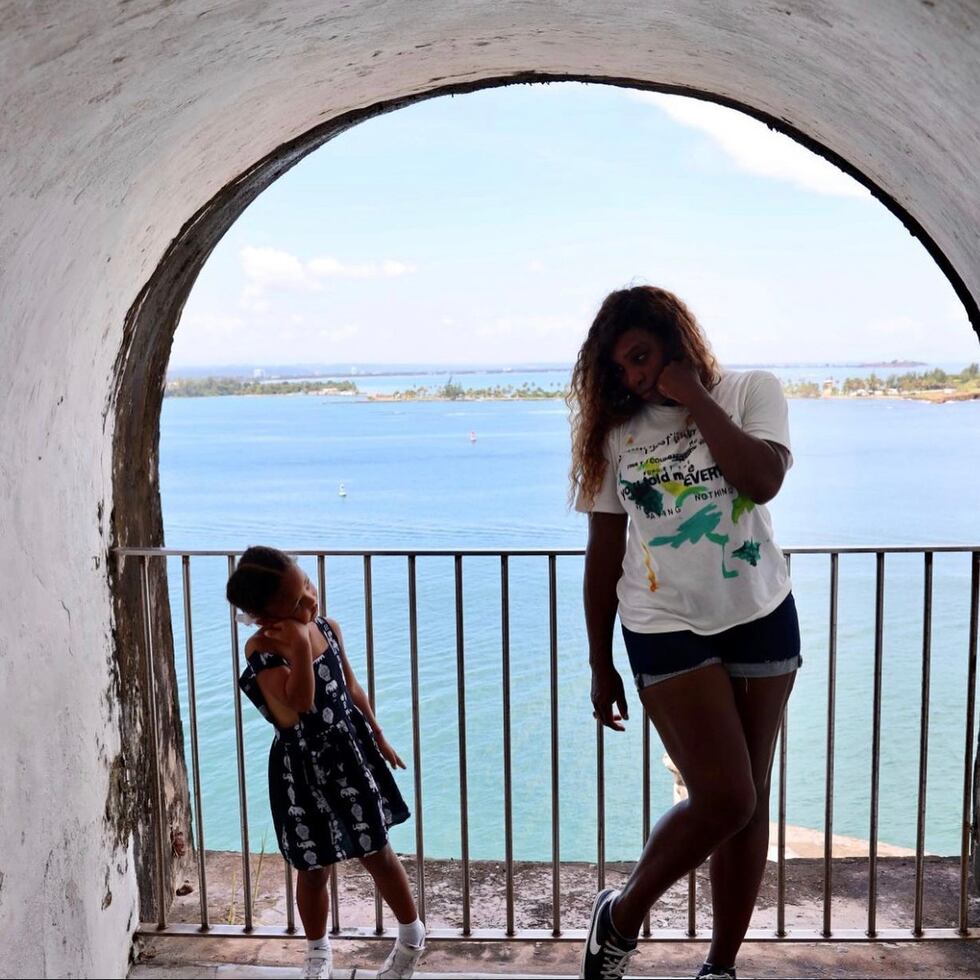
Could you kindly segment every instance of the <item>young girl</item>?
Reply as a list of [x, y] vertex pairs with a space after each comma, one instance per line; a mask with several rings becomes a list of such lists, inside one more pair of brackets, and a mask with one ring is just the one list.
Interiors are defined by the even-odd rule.
[[424, 949], [425, 927], [419, 919], [405, 871], [388, 843], [387, 827], [406, 821], [410, 814], [387, 766], [406, 767], [383, 735], [365, 693], [354, 676], [344, 649], [339, 627], [334, 621], [318, 615], [317, 593], [310, 580], [290, 557], [274, 548], [252, 547], [245, 552], [227, 583], [227, 599], [262, 627], [245, 644], [247, 665], [239, 680], [240, 688], [276, 728], [269, 759], [269, 792], [276, 834], [282, 854], [297, 871], [296, 901], [308, 941], [304, 978], [329, 978], [332, 959], [327, 932], [329, 865], [356, 856], [371, 875], [399, 923], [397, 941], [377, 977], [410, 978]]
[[777, 732], [801, 659], [799, 629], [788, 571], [764, 504], [776, 495], [791, 461], [786, 403], [778, 379], [764, 371], [720, 372], [696, 320], [679, 298], [662, 289], [640, 286], [611, 293], [604, 301], [582, 347], [572, 376], [573, 440], [572, 474], [578, 509], [590, 513], [584, 591], [595, 716], [607, 727], [621, 732], [628, 712], [622, 680], [612, 663], [612, 634], [617, 611], [638, 696], [684, 780], [690, 796], [662, 816], [622, 890], [604, 889], [596, 899], [580, 976], [591, 979], [621, 977], [635, 949], [639, 929], [652, 904], [676, 881], [710, 857], [713, 924], [711, 948], [698, 977], [735, 978], [735, 960], [750, 921], [767, 858], [770, 777]]

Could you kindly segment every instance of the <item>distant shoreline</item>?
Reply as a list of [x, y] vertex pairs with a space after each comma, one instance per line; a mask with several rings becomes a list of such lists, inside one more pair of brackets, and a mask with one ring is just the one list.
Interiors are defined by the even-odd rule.
[[[360, 368], [344, 370], [304, 369], [300, 366], [285, 366], [270, 368], [227, 366], [177, 368], [168, 373], [167, 382], [218, 377], [260, 383], [314, 381], [333, 379], [356, 383], [357, 378], [412, 377], [483, 374], [494, 375], [571, 372], [573, 365], [554, 364], [552, 365], [508, 366], [493, 365], [460, 367], [435, 365], [424, 366], [386, 367], [374, 370]], [[723, 369], [738, 370], [751, 368], [772, 369], [836, 369], [847, 368], [864, 369], [873, 368], [905, 369], [929, 366], [929, 362], [908, 360], [864, 362], [790, 362], [756, 363], [746, 362], [723, 364]]]
[[[393, 402], [418, 401], [476, 401], [565, 400], [569, 387], [553, 384], [546, 388], [526, 380], [518, 384], [499, 384], [465, 387], [451, 373], [445, 382], [432, 385], [418, 385], [389, 392], [362, 392], [354, 380], [330, 378], [292, 380], [255, 378], [246, 380], [231, 377], [173, 378], [167, 381], [164, 393], [166, 397], [202, 397], [236, 395], [313, 395], [331, 397], [341, 396], [366, 401]], [[909, 372], [879, 376], [874, 370], [867, 377], [827, 378], [821, 382], [806, 380], [782, 381], [783, 390], [787, 398], [826, 399], [894, 398], [938, 403], [980, 399], [980, 364], [972, 363], [955, 375], [938, 368], [923, 373]], [[511, 371], [481, 372], [509, 376]], [[436, 379], [434, 375], [425, 374], [419, 376]]]

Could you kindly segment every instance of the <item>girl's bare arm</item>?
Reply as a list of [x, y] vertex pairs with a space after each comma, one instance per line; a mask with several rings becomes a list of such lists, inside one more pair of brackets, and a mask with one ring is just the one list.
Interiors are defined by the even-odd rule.
[[364, 716], [374, 734], [378, 747], [386, 761], [394, 768], [406, 768], [405, 764], [385, 738], [370, 703], [368, 696], [357, 680], [346, 654], [342, 634], [339, 626], [334, 620], [327, 618], [327, 622], [337, 638], [340, 645], [340, 657], [346, 685], [351, 700]]
[[270, 626], [266, 627], [247, 642], [246, 654], [250, 652], [249, 648], [266, 650], [278, 654], [288, 661], [290, 667], [276, 667], [261, 671], [257, 677], [260, 690], [282, 725], [278, 714], [274, 708], [278, 705], [298, 714], [313, 709], [315, 687], [312, 665], [313, 657], [312, 646], [306, 626], [289, 620], [285, 620]]

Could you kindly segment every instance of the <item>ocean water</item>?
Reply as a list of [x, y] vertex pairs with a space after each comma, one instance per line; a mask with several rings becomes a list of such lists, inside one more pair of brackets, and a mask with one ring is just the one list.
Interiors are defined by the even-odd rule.
[[[257, 542], [289, 548], [574, 548], [584, 546], [586, 519], [567, 508], [568, 431], [561, 401], [382, 403], [309, 395], [165, 400], [161, 423], [161, 486], [168, 547], [240, 549]], [[795, 464], [771, 509], [778, 541], [784, 546], [980, 544], [980, 402], [933, 405], [895, 400], [793, 400], [790, 405]], [[510, 561], [511, 709], [515, 856], [521, 860], [551, 856], [548, 559], [523, 556]], [[460, 854], [459, 722], [453, 558], [418, 558], [422, 810], [426, 854], [437, 858]], [[476, 858], [502, 858], [504, 832], [499, 558], [464, 559], [464, 671], [470, 854]], [[886, 562], [880, 840], [915, 846], [922, 671], [923, 563], [921, 556], [891, 556]], [[938, 554], [935, 558], [930, 690], [926, 849], [957, 854], [960, 846], [968, 644], [970, 556]], [[206, 847], [240, 847], [233, 685], [240, 665], [232, 663], [228, 609], [223, 597], [227, 558], [202, 558], [192, 561], [193, 628]], [[836, 685], [834, 833], [868, 837], [871, 768], [874, 556], [841, 557]], [[582, 559], [563, 556], [557, 560], [561, 854], [567, 860], [593, 860], [596, 852], [595, 727], [591, 712], [581, 596]], [[829, 557], [795, 556], [791, 572], [803, 630], [805, 663], [788, 708], [788, 822], [817, 829], [823, 828], [828, 669]], [[414, 811], [407, 567], [405, 558], [378, 557], [372, 563], [377, 712], [389, 738], [410, 766], [397, 779]], [[642, 843], [641, 743], [638, 701], [631, 690], [628, 732], [605, 735], [607, 858], [633, 859]], [[327, 559], [326, 611], [340, 622], [354, 670], [366, 684], [363, 560], [339, 556]], [[250, 847], [276, 850], [265, 786], [270, 728], [246, 701], [244, 709]], [[171, 562], [170, 580], [182, 717], [188, 724], [180, 568]], [[671, 803], [671, 782], [654, 732], [650, 757], [653, 819]], [[456, 379], [465, 384], [561, 381], [558, 373]], [[415, 819], [392, 832], [396, 850], [415, 850]], [[439, 378], [412, 378], [411, 384], [443, 384]], [[616, 660], [627, 675], [621, 645]]]

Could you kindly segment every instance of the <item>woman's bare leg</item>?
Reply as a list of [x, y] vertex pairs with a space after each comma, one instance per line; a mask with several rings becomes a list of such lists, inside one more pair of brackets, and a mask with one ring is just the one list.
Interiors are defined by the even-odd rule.
[[690, 797], [666, 812], [655, 826], [639, 860], [611, 911], [614, 928], [626, 939], [636, 936], [648, 910], [675, 881], [704, 862], [713, 851], [748, 824], [756, 810], [756, 794], [750, 757], [730, 677], [719, 663], [682, 674], [643, 689], [639, 695], [669, 754], [684, 779]]
[[757, 803], [751, 819], [738, 833], [724, 841], [713, 853], [710, 864], [713, 918], [712, 940], [708, 960], [718, 966], [733, 966], [751, 918], [766, 865], [769, 840], [769, 796], [772, 767], [777, 737], [783, 713], [795, 679], [795, 671], [781, 676], [749, 679], [732, 678], [736, 706], [740, 716], [751, 763]]

